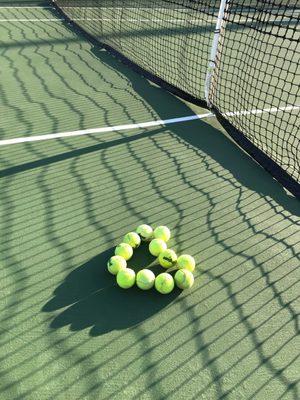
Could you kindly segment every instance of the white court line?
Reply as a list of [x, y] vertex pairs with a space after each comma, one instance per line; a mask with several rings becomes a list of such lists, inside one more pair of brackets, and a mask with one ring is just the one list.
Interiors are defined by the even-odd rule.
[[146, 7], [100, 7], [102, 6], [96, 7], [92, 7], [72, 6], [63, 6], [60, 8], [65, 9], [76, 9], [83, 10], [81, 9], [88, 10], [93, 10], [97, 11], [104, 10], [136, 10], [140, 11], [149, 10], [157, 10], [166, 11], [170, 10], [175, 11], [187, 11], [187, 8], [181, 7], [183, 8], [172, 8], [174, 7], [168, 8], [156, 7], [156, 8], [152, 6]]
[[[130, 18], [127, 19], [123, 18], [88, 18], [82, 17], [84, 18], [73, 18], [72, 21], [96, 21], [103, 22], [101, 21], [110, 22], [170, 22], [177, 23], [186, 22], [199, 23], [197, 22], [206, 23], [214, 23], [215, 19], [208, 20], [204, 19], [173, 19], [168, 19], [162, 18], [164, 19], [155, 18], [151, 19], [143, 18], [138, 18], [134, 19]], [[284, 22], [290, 22], [290, 19], [271, 19], [273, 20], [258, 21], [261, 23]], [[240, 23], [252, 22], [252, 20], [248, 19], [240, 19], [236, 21], [229, 21], [229, 23], [237, 24]]]
[[100, 133], [129, 130], [136, 129], [152, 127], [157, 126], [164, 126], [176, 123], [185, 122], [200, 119], [209, 118], [215, 116], [211, 112], [206, 114], [194, 115], [164, 120], [160, 120], [141, 123], [114, 126], [110, 127], [96, 128], [83, 130], [64, 132], [37, 136], [14, 138], [15, 139], [0, 140], [0, 146], [21, 143], [41, 141], [55, 139], [59, 139], [69, 137], [73, 137], [93, 134]]
[[67, 21], [64, 19], [57, 19], [59, 18], [51, 19], [47, 18], [43, 19], [39, 18], [34, 19], [27, 18], [29, 19], [21, 19], [17, 18], [19, 19], [0, 19], [0, 21], [1, 23], [6, 22], [56, 22]]
[[[113, 11], [118, 10], [125, 11], [129, 10], [133, 10], [137, 12], [150, 11], [158, 12], [158, 8], [148, 7], [139, 7], [141, 8], [133, 7], [91, 7], [73, 6], [69, 7], [60, 7], [64, 10], [72, 10], [76, 9], [81, 10], [92, 10], [98, 12], [107, 10], [111, 10]], [[194, 13], [196, 14], [201, 13], [205, 15], [207, 13], [195, 10], [191, 10], [186, 8], [159, 8], [159, 11], [167, 11], [187, 13]], [[273, 8], [268, 9], [263, 9], [262, 12], [270, 12], [271, 14], [278, 15], [278, 13], [276, 14]], [[232, 11], [233, 14], [245, 11], [244, 7], [236, 10]], [[216, 12], [215, 16], [217, 19], [218, 8], [214, 8], [215, 12]], [[292, 11], [293, 12], [300, 13], [300, 8]], [[281, 11], [286, 13], [286, 9], [278, 10], [280, 14], [280, 10]], [[253, 12], [252, 15], [255, 16], [255, 12]], [[253, 9], [257, 12], [258, 10]], [[210, 14], [214, 11], [212, 10]]]
[[56, 7], [50, 6], [0, 6], [0, 9], [23, 9], [21, 10], [26, 9], [53, 9]]
[[[109, 127], [97, 128], [83, 130], [64, 132], [37, 136], [14, 138], [12, 139], [0, 140], [0, 146], [22, 143], [40, 141], [70, 137], [74, 137], [99, 133], [129, 130], [159, 126], [164, 126], [176, 123], [192, 121], [199, 119], [210, 118], [216, 116], [212, 113], [208, 113], [206, 114], [194, 115], [164, 120], [160, 120], [134, 124], [121, 125]], [[221, 113], [224, 116], [255, 115], [266, 113], [271, 113], [300, 110], [300, 104], [295, 106], [290, 106], [276, 107], [265, 109], [258, 109]]]
[[[71, 21], [99, 22], [125, 22], [123, 23], [130, 22], [161, 22], [184, 23], [188, 22], [192, 23], [205, 22], [213, 23], [214, 21], [195, 20], [173, 19], [125, 19], [127, 20], [115, 18], [114, 19], [108, 18], [75, 18]], [[58, 21], [69, 21], [64, 18], [52, 18], [54, 19], [48, 18], [15, 18], [11, 19], [7, 18], [5, 19], [0, 19], [0, 22], [38, 22], [38, 21], [42, 22], [49, 21], [53, 22]]]
[[101, 21], [110, 22], [161, 22], [171, 22], [175, 23], [180, 22], [207, 22], [211, 23], [215, 22], [214, 20], [208, 21], [200, 19], [194, 19], [190, 20], [184, 19], [159, 19], [155, 18], [151, 19], [143, 18], [134, 19], [130, 18], [129, 19], [119, 18], [75, 18], [71, 20], [74, 21], [96, 21], [103, 22]]
[[[127, 19], [123, 18], [88, 18], [85, 17], [81, 18], [74, 18], [70, 21], [83, 21], [92, 22], [90, 21], [99, 22], [118, 22], [116, 23], [123, 22], [123, 23], [130, 22], [157, 22], [161, 23], [165, 22], [178, 23], [208, 23], [212, 24], [215, 23], [215, 19], [208, 20], [202, 19], [163, 19], [155, 18], [151, 19], [143, 18], [131, 18]], [[271, 20], [259, 21], [262, 25], [264, 23], [285, 22], [290, 22], [292, 19], [269, 19]], [[235, 21], [230, 21], [227, 23], [236, 24], [243, 23], [252, 22], [252, 20], [246, 19], [242, 19]], [[32, 21], [36, 21], [33, 18]], [[10, 21], [9, 19], [5, 21]], [[29, 21], [29, 19], [26, 20]], [[40, 19], [35, 19], [38, 20]], [[19, 20], [22, 21], [24, 20]]]
[[[136, 10], [140, 11], [147, 10], [152, 10], [169, 11], [169, 10], [173, 11], [177, 11], [191, 13], [189, 12], [196, 13], [201, 13], [205, 14], [205, 12], [203, 11], [196, 10], [190, 9], [186, 7], [177, 8], [171, 7], [167, 8], [159, 7], [155, 7], [151, 6], [147, 7], [125, 7], [127, 6], [119, 7], [92, 7], [86, 6], [88, 7], [76, 6], [63, 6], [60, 8], [65, 9], [76, 9], [83, 10], [81, 9], [88, 10], [93, 10], [97, 11], [102, 10]], [[234, 12], [240, 12], [245, 10], [245, 7], [239, 7], [241, 8], [236, 8], [235, 7]], [[266, 12], [271, 11], [275, 12], [274, 11], [274, 8], [265, 8], [261, 10], [260, 11]], [[212, 7], [210, 13], [214, 10], [216, 10], [216, 15], [218, 12], [219, 7]], [[284, 8], [281, 9], [279, 8], [278, 12], [287, 10]], [[258, 9], [256, 9], [252, 7], [252, 10], [257, 11], [258, 11]], [[300, 11], [300, 9], [295, 9], [296, 12]]]
[[[209, 24], [215, 23], [215, 19], [203, 19], [199, 18], [195, 19], [171, 18], [172, 19], [160, 18], [151, 18], [153, 19], [145, 18], [127, 18], [129, 19], [121, 18], [90, 18], [85, 17], [81, 18], [73, 18], [72, 21], [101, 22], [112, 22], [116, 23], [123, 22], [123, 23], [130, 22], [146, 22], [161, 23], [165, 22], [174, 23], [211, 23]], [[16, 18], [10, 19], [6, 19], [0, 19], [0, 22], [39, 22], [37, 21], [44, 22], [51, 21], [49, 22], [64, 21], [69, 21], [64, 18]], [[276, 19], [264, 20], [258, 21], [262, 24], [264, 23], [285, 22], [289, 22], [292, 20], [288, 18], [289, 19]], [[236, 21], [230, 21], [227, 23], [235, 24], [251, 22], [253, 21], [250, 19], [240, 19]]]
[[224, 116], [231, 116], [250, 115], [256, 115], [266, 113], [273, 113], [280, 112], [293, 111], [300, 110], [300, 105], [296, 105], [294, 106], [288, 106], [276, 107], [264, 109], [259, 109], [247, 110], [234, 112], [230, 112], [220, 113]]
[[[75, 18], [71, 21], [102, 22], [124, 22], [122, 23], [131, 22], [151, 22], [155, 23], [157, 22], [161, 23], [165, 22], [176, 23], [209, 23], [211, 24], [215, 22], [215, 20], [207, 20], [195, 19], [191, 20], [183, 19], [128, 19], [116, 18], [112, 19], [106, 18]], [[0, 19], [0, 23], [9, 22], [52, 22], [69, 21], [64, 18], [24, 18], [22, 19], [18, 18], [13, 19]], [[274, 20], [260, 21], [262, 23], [286, 22], [290, 22], [290, 19], [284, 19], [278, 20]], [[230, 20], [230, 23], [236, 24], [249, 22], [249, 20], [240, 20], [235, 22]]]

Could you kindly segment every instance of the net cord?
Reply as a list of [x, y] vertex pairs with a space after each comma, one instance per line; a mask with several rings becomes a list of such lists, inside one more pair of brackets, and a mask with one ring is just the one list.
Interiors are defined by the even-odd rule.
[[210, 109], [212, 106], [209, 97], [211, 87], [212, 79], [216, 65], [216, 61], [218, 46], [220, 38], [220, 33], [223, 20], [226, 6], [230, 0], [222, 0], [220, 4], [216, 26], [214, 33], [211, 50], [209, 62], [206, 76], [205, 85], [205, 99], [208, 106]]

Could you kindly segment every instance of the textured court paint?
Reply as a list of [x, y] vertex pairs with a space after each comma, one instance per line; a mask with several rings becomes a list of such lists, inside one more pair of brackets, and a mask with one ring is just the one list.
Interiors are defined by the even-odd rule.
[[[298, 399], [297, 380], [299, 376], [297, 311], [299, 307], [299, 202], [287, 195], [277, 183], [224, 136], [217, 127], [199, 120], [188, 123], [148, 129], [144, 132], [108, 132], [101, 136], [76, 138], [6, 147], [0, 157], [0, 359], [1, 363], [0, 398], [5, 400], [160, 399]], [[96, 49], [62, 25], [13, 24], [8, 28], [1, 25], [0, 38], [12, 44], [3, 51], [4, 78], [1, 82], [1, 139], [15, 137], [25, 131], [30, 135], [94, 127], [192, 114], [188, 106], [153, 86], [124, 67], [105, 53]], [[115, 286], [113, 277], [106, 273], [106, 260], [125, 233], [141, 222], [168, 225], [174, 234], [169, 244], [180, 253], [191, 252], [198, 262], [194, 287], [186, 293], [176, 292], [170, 296], [160, 296], [153, 291], [146, 293], [134, 289], [124, 292]], [[131, 265], [136, 268], [144, 267], [154, 260], [143, 256], [141, 248]], [[26, 40], [29, 47], [15, 45]]]

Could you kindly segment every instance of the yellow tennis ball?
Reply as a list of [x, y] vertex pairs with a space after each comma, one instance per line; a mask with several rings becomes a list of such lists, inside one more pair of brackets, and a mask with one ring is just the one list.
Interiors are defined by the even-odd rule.
[[161, 239], [165, 241], [166, 242], [170, 239], [171, 235], [171, 233], [168, 227], [164, 226], [158, 226], [154, 231], [154, 238], [159, 239]]
[[122, 257], [126, 260], [128, 260], [132, 257], [133, 253], [133, 249], [132, 248], [129, 244], [125, 243], [122, 243], [118, 245], [115, 250], [115, 255], [121, 256]]
[[121, 270], [126, 268], [127, 264], [125, 259], [123, 257], [116, 255], [110, 258], [107, 264], [108, 271], [112, 274], [115, 275]]
[[176, 272], [175, 277], [175, 281], [177, 286], [181, 289], [187, 289], [192, 287], [194, 283], [194, 277], [191, 271], [190, 271], [186, 269], [180, 269]]
[[177, 264], [179, 269], [186, 269], [192, 272], [194, 271], [195, 267], [195, 260], [192, 256], [185, 254], [178, 257]]
[[155, 280], [155, 286], [156, 290], [162, 294], [167, 294], [171, 292], [174, 288], [174, 280], [172, 276], [168, 273], [162, 273], [158, 275]]
[[136, 278], [136, 283], [139, 288], [143, 290], [147, 290], [151, 289], [154, 285], [155, 280], [155, 276], [153, 272], [151, 270], [147, 269], [143, 269], [138, 272]]
[[123, 239], [123, 243], [125, 243], [129, 244], [132, 248], [136, 248], [140, 246], [141, 240], [140, 236], [135, 232], [130, 232], [126, 234]]
[[156, 257], [163, 251], [167, 249], [167, 244], [161, 239], [154, 239], [150, 242], [149, 246], [149, 250], [152, 255]]
[[152, 239], [153, 235], [153, 230], [151, 226], [144, 224], [141, 225], [137, 227], [136, 232], [140, 237], [142, 241], [149, 241]]
[[135, 272], [131, 269], [127, 268], [118, 272], [117, 277], [117, 283], [121, 288], [126, 289], [131, 288], [135, 283]]
[[177, 256], [175, 252], [174, 251], [170, 249], [166, 249], [159, 254], [159, 262], [162, 267], [166, 268], [170, 268], [175, 265], [177, 260]]

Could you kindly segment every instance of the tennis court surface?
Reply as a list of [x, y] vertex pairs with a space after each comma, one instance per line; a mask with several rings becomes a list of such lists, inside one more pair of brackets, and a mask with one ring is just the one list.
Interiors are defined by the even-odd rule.
[[[90, 39], [50, 2], [6, 2], [0, 0], [0, 224], [1, 240], [0, 263], [0, 400], [165, 399], [271, 399], [300, 399], [299, 379], [300, 207], [299, 200], [248, 154], [234, 142], [235, 138], [201, 101], [196, 105], [177, 97], [132, 69], [98, 42]], [[161, 295], [154, 290], [145, 293], [137, 288], [122, 290], [116, 286], [114, 277], [107, 272], [106, 263], [123, 236], [141, 223], [169, 226], [173, 234], [169, 244], [178, 254], [189, 253], [196, 257], [195, 285], [187, 291], [174, 290], [170, 295]], [[276, 111], [268, 112], [271, 93], [257, 100], [256, 109], [265, 111], [247, 114], [241, 97], [236, 96], [237, 83], [227, 104], [224, 86], [233, 66], [229, 66], [229, 72], [219, 79], [220, 91], [212, 90], [210, 99], [214, 110], [238, 129], [255, 128], [263, 147], [270, 157], [280, 149], [279, 167], [286, 169], [293, 183], [298, 183], [299, 103], [289, 104], [299, 92], [299, 88], [281, 86], [274, 77], [269, 86], [276, 88]], [[154, 261], [140, 249], [129, 265], [137, 271]], [[205, 85], [197, 89], [198, 76], [179, 89], [199, 99]], [[194, 43], [199, 33], [209, 41], [213, 40], [209, 24], [200, 33], [192, 27], [188, 39]], [[109, 32], [109, 45], [127, 51], [126, 33], [120, 42]], [[170, 22], [165, 21], [161, 34], [169, 37], [171, 49], [174, 36], [168, 36]], [[91, 24], [91, 10], [97, 2], [92, 1], [83, 19]], [[135, 46], [144, 37], [134, 35], [129, 38]], [[293, 70], [283, 76], [292, 85]], [[145, 46], [142, 59], [152, 61]], [[186, 59], [184, 77], [193, 64]], [[249, 89], [245, 94], [246, 101], [255, 97]], [[175, 22], [181, 36], [184, 30], [180, 21]], [[175, 87], [182, 78], [173, 74]], [[97, 15], [108, 23], [112, 17]], [[218, 74], [226, 64], [218, 64]]]

